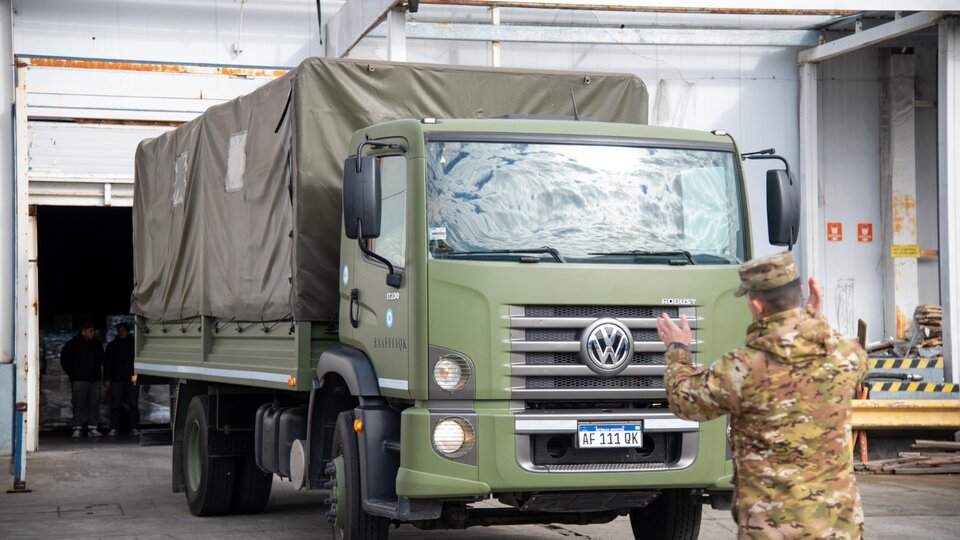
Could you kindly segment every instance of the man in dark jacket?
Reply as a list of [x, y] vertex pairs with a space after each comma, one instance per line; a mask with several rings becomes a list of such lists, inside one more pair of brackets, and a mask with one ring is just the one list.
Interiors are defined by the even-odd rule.
[[102, 343], [95, 337], [95, 330], [92, 322], [88, 321], [81, 325], [80, 332], [64, 345], [60, 356], [61, 366], [71, 381], [73, 416], [72, 420], [73, 438], [80, 438], [85, 422], [89, 429], [87, 434], [91, 437], [98, 437], [102, 434], [96, 429], [100, 419], [100, 385], [102, 365], [104, 356]]
[[121, 415], [125, 415], [129, 426], [133, 434], [138, 434], [139, 418], [139, 411], [138, 407], [139, 395], [138, 387], [133, 383], [132, 378], [134, 374], [134, 340], [130, 335], [130, 326], [126, 323], [119, 323], [117, 327], [117, 337], [106, 347], [104, 370], [104, 380], [105, 386], [111, 395], [110, 436], [116, 436], [121, 426]]

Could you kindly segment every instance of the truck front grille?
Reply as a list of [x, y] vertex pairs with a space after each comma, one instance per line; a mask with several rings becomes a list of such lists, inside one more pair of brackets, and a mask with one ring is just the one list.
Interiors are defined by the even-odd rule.
[[[685, 314], [693, 327], [697, 327], [696, 311], [694, 307], [654, 306], [599, 306], [531, 305], [510, 307], [512, 394], [513, 399], [560, 401], [583, 400], [599, 401], [622, 399], [656, 399], [666, 397], [663, 387], [664, 361], [664, 347], [657, 335], [655, 318], [664, 313], [675, 319]], [[631, 364], [617, 376], [601, 377], [582, 362], [580, 355], [582, 332], [596, 320], [604, 317], [616, 318], [630, 328], [634, 343], [634, 355]], [[693, 351], [697, 348], [695, 331]]]
[[596, 388], [600, 389], [623, 388], [663, 388], [663, 377], [650, 376], [646, 377], [616, 377], [608, 378], [571, 376], [567, 377], [526, 377], [526, 388], [536, 389], [540, 388], [577, 389]]

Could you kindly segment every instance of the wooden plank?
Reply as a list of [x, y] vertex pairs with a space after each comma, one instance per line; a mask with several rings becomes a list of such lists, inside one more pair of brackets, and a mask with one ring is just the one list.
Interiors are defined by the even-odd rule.
[[960, 474], [960, 465], [954, 465], [956, 466], [934, 467], [900, 468], [893, 470], [894, 474], [920, 475], [923, 474]]
[[960, 442], [943, 441], [925, 440], [918, 440], [912, 445], [912, 448], [938, 449], [955, 450], [960, 450]]

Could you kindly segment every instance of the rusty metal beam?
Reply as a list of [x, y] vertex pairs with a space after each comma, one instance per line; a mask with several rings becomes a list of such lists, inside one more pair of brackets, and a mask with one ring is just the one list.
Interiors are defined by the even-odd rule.
[[203, 74], [220, 75], [233, 77], [254, 78], [264, 77], [275, 78], [285, 75], [289, 70], [284, 68], [272, 67], [247, 67], [225, 66], [135, 62], [116, 60], [105, 60], [74, 58], [65, 58], [18, 56], [16, 60], [17, 67], [47, 67], [71, 69], [87, 69], [163, 73]]
[[853, 400], [853, 408], [852, 425], [853, 429], [960, 429], [960, 400]]

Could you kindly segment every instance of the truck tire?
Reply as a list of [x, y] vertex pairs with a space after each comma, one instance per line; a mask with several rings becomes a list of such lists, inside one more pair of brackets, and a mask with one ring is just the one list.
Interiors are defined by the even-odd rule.
[[338, 416], [332, 442], [331, 456], [333, 460], [333, 466], [329, 469], [332, 474], [331, 489], [331, 510], [330, 515], [333, 526], [334, 537], [341, 540], [385, 540], [388, 536], [389, 521], [385, 518], [368, 514], [362, 508], [360, 489], [361, 484], [358, 439], [353, 427], [355, 417], [353, 411], [344, 411]]
[[231, 513], [238, 514], [256, 514], [262, 512], [268, 503], [272, 488], [273, 474], [264, 472], [256, 464], [253, 456], [236, 457], [236, 477], [234, 485], [233, 496], [230, 508]]
[[678, 489], [674, 490], [664, 490], [659, 497], [645, 507], [632, 509], [629, 516], [635, 540], [697, 540], [699, 533], [702, 511], [701, 501], [692, 495], [690, 490]]
[[194, 396], [190, 402], [184, 422], [184, 438], [182, 448], [182, 457], [186, 497], [191, 513], [197, 516], [223, 515], [229, 511], [232, 497], [235, 477], [235, 458], [209, 456], [207, 443], [208, 417], [208, 395]]

